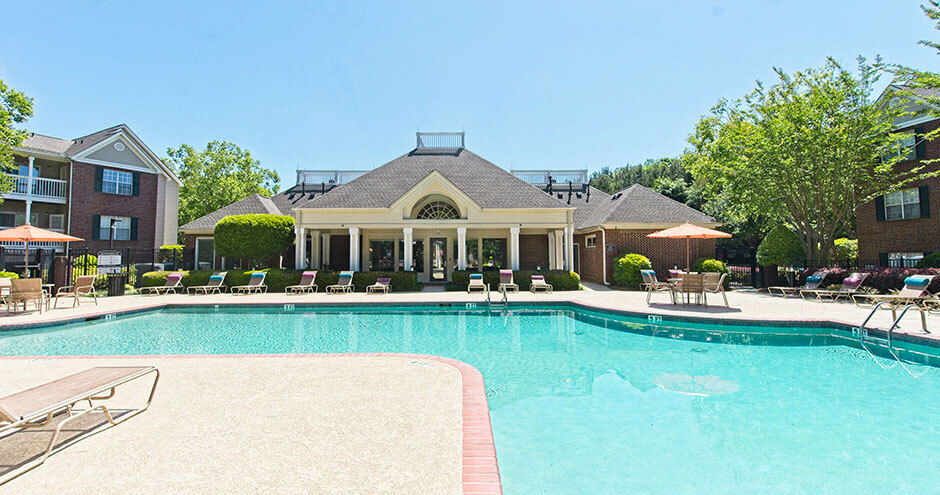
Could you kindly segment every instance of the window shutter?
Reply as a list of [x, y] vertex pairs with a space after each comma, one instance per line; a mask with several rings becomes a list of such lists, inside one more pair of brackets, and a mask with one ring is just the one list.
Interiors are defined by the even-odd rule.
[[876, 219], [877, 222], [885, 221], [885, 208], [884, 195], [875, 197]]
[[138, 217], [131, 217], [130, 238], [131, 241], [136, 241], [138, 234]]
[[101, 215], [93, 215], [92, 235], [92, 239], [97, 240], [101, 239], [100, 232], [100, 221]]
[[99, 166], [95, 168], [95, 173], [94, 192], [102, 192], [103, 168]]
[[920, 213], [921, 218], [929, 218], [930, 216], [929, 191], [929, 187], [925, 185], [919, 187], [919, 191]]
[[927, 158], [926, 147], [926, 141], [923, 137], [926, 131], [924, 126], [918, 126], [914, 128], [915, 139], [916, 141], [915, 149], [916, 159], [918, 160], [922, 160]]
[[133, 176], [133, 182], [132, 195], [135, 196], [139, 196], [140, 182], [140, 173], [134, 171]]
[[879, 253], [879, 265], [883, 267], [887, 267], [888, 265], [888, 254], [886, 253]]

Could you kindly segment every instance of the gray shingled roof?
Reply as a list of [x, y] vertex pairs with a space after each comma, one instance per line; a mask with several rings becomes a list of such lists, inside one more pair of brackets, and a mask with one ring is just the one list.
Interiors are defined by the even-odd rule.
[[567, 208], [567, 205], [492, 163], [464, 148], [446, 153], [415, 150], [395, 159], [368, 173], [324, 194], [293, 207], [298, 208], [387, 208], [431, 173], [436, 170], [484, 209], [515, 208]]
[[104, 129], [88, 135], [77, 138], [73, 140], [72, 139], [73, 145], [69, 147], [67, 154], [71, 156], [76, 154], [101, 142], [113, 135], [121, 131], [121, 129], [128, 127], [124, 124], [119, 124], [114, 126]]
[[33, 133], [22, 142], [18, 149], [28, 152], [33, 152], [41, 154], [66, 157], [69, 147], [73, 145], [74, 141]]
[[289, 210], [283, 213], [272, 199], [258, 194], [252, 195], [183, 225], [179, 229], [183, 231], [212, 231], [217, 223], [226, 216], [248, 214], [292, 214]]
[[583, 199], [576, 201], [573, 197], [571, 205], [580, 207], [575, 212], [575, 228], [579, 230], [610, 223], [645, 223], [656, 224], [689, 222], [694, 223], [717, 223], [716, 219], [697, 210], [638, 184], [634, 185], [613, 195], [607, 195], [596, 189], [592, 188], [590, 199], [586, 204]]

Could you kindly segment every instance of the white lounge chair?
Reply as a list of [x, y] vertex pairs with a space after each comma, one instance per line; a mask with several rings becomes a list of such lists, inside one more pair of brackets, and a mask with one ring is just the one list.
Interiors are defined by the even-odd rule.
[[529, 289], [533, 293], [540, 292], [553, 293], [553, 285], [546, 283], [543, 275], [532, 275]]
[[514, 283], [512, 270], [500, 270], [500, 282], [498, 286], [498, 292], [511, 291], [518, 294], [519, 289], [518, 285]]
[[248, 285], [234, 286], [230, 289], [232, 294], [237, 294], [266, 293], [267, 287], [264, 283], [266, 272], [253, 272], [250, 276]]
[[181, 272], [174, 272], [167, 275], [166, 283], [162, 286], [142, 287], [139, 291], [141, 295], [150, 294], [152, 295], [167, 294], [171, 292], [175, 294], [177, 293], [177, 288], [182, 288], [182, 279], [184, 274]]
[[318, 271], [304, 271], [298, 284], [285, 287], [285, 292], [288, 294], [301, 294], [309, 292], [317, 293], [318, 289], [318, 285], [314, 282]]
[[350, 271], [342, 271], [339, 275], [337, 284], [327, 286], [327, 293], [345, 293], [354, 292], [355, 288], [353, 284], [353, 278], [354, 272]]
[[225, 291], [226, 288], [224, 282], [227, 272], [216, 272], [212, 275], [211, 275], [207, 284], [200, 286], [192, 286], [187, 288], [187, 293], [194, 294], [202, 293], [207, 295], [211, 293], [216, 293], [220, 294]]
[[817, 290], [824, 280], [828, 272], [824, 270], [818, 270], [808, 277], [802, 287], [794, 287], [776, 286], [768, 288], [768, 293], [772, 295], [775, 291], [779, 292], [785, 297], [789, 295], [800, 295], [801, 290]]
[[483, 275], [480, 273], [473, 273], [469, 275], [469, 282], [467, 288], [467, 292], [470, 293], [476, 290], [486, 293], [488, 289], [483, 280]]
[[376, 283], [367, 287], [366, 290], [367, 293], [390, 293], [390, 288], [391, 278], [385, 277], [377, 278]]

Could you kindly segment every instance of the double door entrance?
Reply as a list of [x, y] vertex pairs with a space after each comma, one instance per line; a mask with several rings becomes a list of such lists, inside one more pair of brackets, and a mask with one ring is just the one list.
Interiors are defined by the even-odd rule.
[[430, 250], [430, 261], [429, 266], [430, 270], [429, 277], [429, 282], [445, 282], [447, 279], [447, 238], [429, 238]]

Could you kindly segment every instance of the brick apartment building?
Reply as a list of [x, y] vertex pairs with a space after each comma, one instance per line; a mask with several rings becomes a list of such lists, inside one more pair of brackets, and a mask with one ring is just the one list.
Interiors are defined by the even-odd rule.
[[[122, 124], [71, 140], [35, 134], [28, 137], [14, 152], [15, 170], [8, 173], [13, 182], [13, 190], [3, 195], [4, 200], [0, 207], [0, 230], [28, 222], [35, 226], [84, 238], [84, 242], [72, 243], [74, 248], [87, 248], [94, 251], [108, 248], [110, 241], [112, 219], [114, 226], [114, 248], [150, 248], [176, 243], [179, 180], [130, 128]], [[37, 243], [43, 248], [53, 248], [60, 253], [70, 248], [60, 243]], [[22, 250], [22, 244], [8, 243], [5, 248]]]
[[[879, 196], [873, 201], [860, 205], [856, 211], [859, 258], [861, 266], [914, 266], [924, 255], [940, 251], [940, 216], [931, 211], [931, 205], [940, 205], [940, 178], [935, 177], [913, 182], [901, 190]], [[907, 103], [914, 114], [894, 123], [896, 132], [909, 135], [905, 142], [903, 161], [898, 164], [899, 170], [909, 170], [924, 160], [940, 160], [940, 141], [927, 141], [919, 137], [940, 127], [940, 120], [934, 115], [923, 101]], [[889, 87], [881, 97], [891, 104], [899, 104], [899, 97], [893, 95], [900, 87]], [[937, 164], [926, 164], [936, 171]]]

